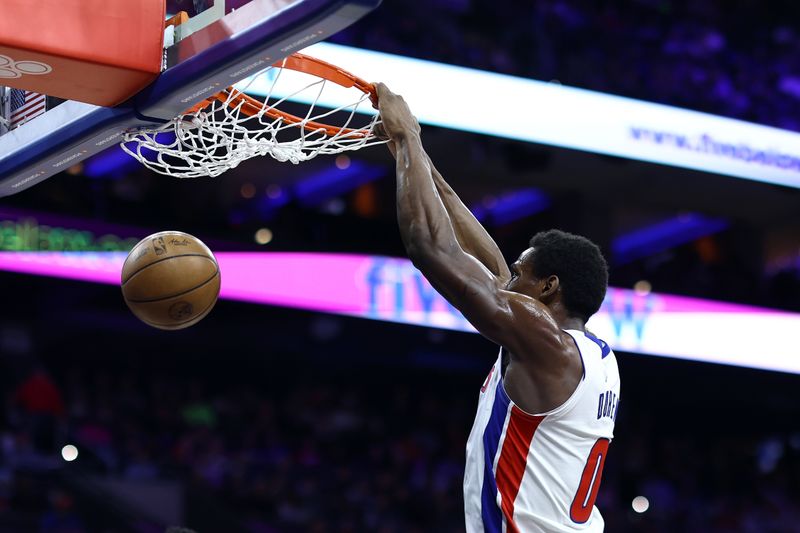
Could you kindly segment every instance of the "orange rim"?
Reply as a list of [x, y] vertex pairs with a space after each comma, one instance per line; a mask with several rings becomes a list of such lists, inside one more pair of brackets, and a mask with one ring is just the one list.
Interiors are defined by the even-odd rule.
[[[264, 103], [245, 94], [229, 86], [227, 89], [216, 94], [197, 104], [183, 113], [187, 115], [196, 113], [217, 101], [225, 103], [234, 108], [241, 105], [241, 112], [248, 116], [254, 116], [262, 112], [273, 119], [280, 119], [289, 124], [302, 124], [304, 129], [311, 131], [324, 130], [327, 135], [368, 136], [366, 130], [339, 127], [313, 121], [308, 121], [286, 112], [271, 107], [263, 111]], [[369, 96], [373, 106], [377, 107], [377, 94], [374, 84], [368, 82], [325, 61], [299, 53], [294, 53], [283, 60], [276, 62], [273, 66], [311, 74], [329, 81], [346, 88], [354, 87], [361, 91]]]

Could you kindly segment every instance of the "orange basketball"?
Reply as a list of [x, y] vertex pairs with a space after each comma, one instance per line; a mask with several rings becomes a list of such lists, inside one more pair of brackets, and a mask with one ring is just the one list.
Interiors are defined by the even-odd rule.
[[121, 288], [126, 304], [137, 317], [149, 325], [160, 329], [171, 330], [186, 328], [198, 322], [210, 312], [217, 300], [220, 288], [220, 274], [217, 261], [208, 247], [194, 236], [177, 231], [164, 231], [149, 236], [137, 243], [127, 257], [123, 265], [121, 277]]

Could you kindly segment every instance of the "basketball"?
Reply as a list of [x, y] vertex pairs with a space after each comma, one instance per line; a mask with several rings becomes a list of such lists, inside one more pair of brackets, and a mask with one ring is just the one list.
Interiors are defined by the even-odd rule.
[[167, 330], [183, 329], [197, 323], [210, 312], [217, 300], [220, 288], [220, 273], [217, 261], [208, 247], [194, 236], [178, 231], [164, 231], [148, 236], [135, 245], [128, 255], [123, 265], [121, 277], [121, 286], [124, 300], [134, 315], [147, 324], [156, 328]]

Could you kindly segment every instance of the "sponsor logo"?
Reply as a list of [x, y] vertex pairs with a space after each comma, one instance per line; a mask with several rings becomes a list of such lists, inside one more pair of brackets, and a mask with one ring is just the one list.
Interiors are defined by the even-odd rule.
[[56, 168], [64, 165], [86, 154], [86, 151], [81, 151], [65, 158], [53, 164], [53, 168]]
[[187, 103], [193, 101], [197, 99], [201, 96], [207, 93], [217, 91], [220, 83], [216, 83], [216, 84], [203, 88], [180, 100], [183, 103]]
[[96, 146], [101, 146], [106, 144], [118, 138], [122, 135], [121, 131], [120, 133], [116, 133], [105, 138], [95, 143]]
[[229, 77], [233, 78], [237, 78], [246, 73], [251, 71], [256, 68], [264, 64], [266, 62], [263, 60], [258, 60], [258, 61], [242, 68], [234, 72], [229, 74]]
[[16, 61], [5, 55], [0, 55], [0, 79], [13, 79], [20, 78], [24, 75], [44, 75], [49, 73], [53, 70], [50, 65], [38, 61], [26, 60]]
[[10, 186], [13, 188], [17, 188], [23, 185], [44, 175], [46, 173], [42, 171], [39, 171], [17, 182]]
[[306, 45], [309, 41], [321, 39], [320, 38], [322, 31], [318, 31], [313, 34], [307, 35], [303, 37], [280, 49], [283, 53], [294, 49], [302, 45]]

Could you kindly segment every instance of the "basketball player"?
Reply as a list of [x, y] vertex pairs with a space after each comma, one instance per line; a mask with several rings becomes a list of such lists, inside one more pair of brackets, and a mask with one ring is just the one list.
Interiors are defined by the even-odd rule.
[[379, 109], [389, 146], [396, 159], [397, 185], [397, 214], [401, 235], [409, 257], [441, 295], [459, 310], [481, 334], [501, 346], [500, 353], [481, 389], [476, 417], [467, 445], [464, 485], [466, 528], [468, 533], [598, 532], [604, 529], [603, 518], [594, 505], [617, 413], [620, 383], [616, 359], [608, 345], [585, 329], [585, 322], [599, 309], [607, 289], [607, 265], [598, 247], [585, 238], [555, 230], [535, 234], [529, 246], [509, 268], [493, 240], [438, 173], [423, 148], [419, 125], [403, 99], [378, 83]]

